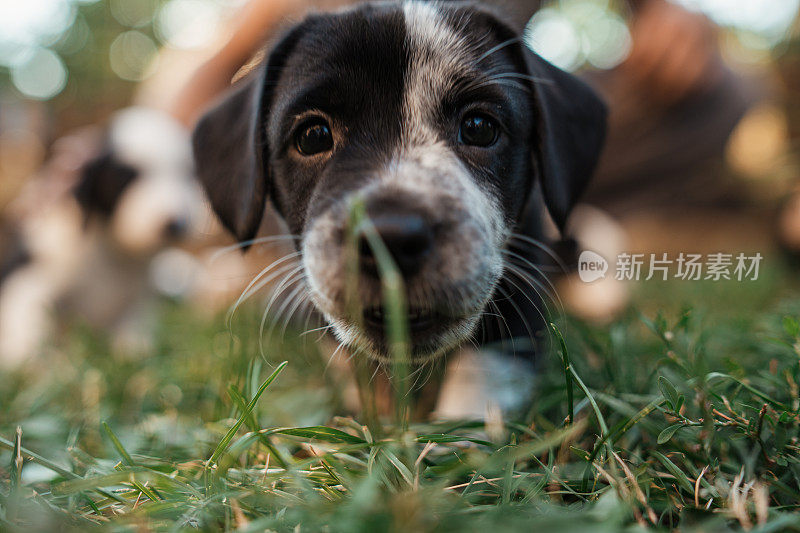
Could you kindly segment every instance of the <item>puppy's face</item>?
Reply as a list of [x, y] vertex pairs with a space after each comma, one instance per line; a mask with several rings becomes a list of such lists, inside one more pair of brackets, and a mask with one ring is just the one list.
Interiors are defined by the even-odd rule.
[[152, 253], [187, 236], [195, 223], [202, 217], [202, 194], [194, 176], [189, 135], [178, 123], [159, 111], [133, 107], [120, 112], [111, 121], [108, 132], [106, 153], [88, 163], [83, 170], [82, 178], [75, 192], [77, 198], [87, 215], [97, 215], [104, 220], [116, 245], [126, 252], [138, 255]]
[[[381, 286], [373, 251], [365, 241], [359, 247], [358, 316], [351, 316], [348, 294], [348, 224], [354, 202], [361, 202], [404, 278], [413, 358], [419, 361], [441, 354], [469, 338], [503, 274], [503, 247], [521, 220], [537, 176], [544, 166], [542, 108], [534, 85], [538, 82], [514, 33], [492, 16], [471, 7], [409, 2], [401, 4], [382, 4], [310, 19], [291, 32], [275, 50], [264, 72], [257, 72], [255, 86], [235, 94], [202, 122], [195, 137], [199, 171], [224, 222], [245, 239], [262, 212], [258, 204], [267, 192], [298, 241], [311, 298], [344, 343], [379, 359], [387, 358]], [[256, 115], [241, 141], [254, 146], [237, 160], [226, 159], [234, 142], [221, 136], [222, 130], [237, 131], [231, 113]], [[248, 174], [251, 163], [263, 172], [263, 183]], [[562, 188], [556, 193], [571, 197], [575, 193]]]

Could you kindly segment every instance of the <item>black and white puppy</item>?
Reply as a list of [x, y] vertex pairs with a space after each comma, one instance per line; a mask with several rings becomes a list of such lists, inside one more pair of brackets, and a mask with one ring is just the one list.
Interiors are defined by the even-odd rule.
[[312, 15], [289, 31], [267, 55], [267, 59], [202, 119], [194, 134], [196, 169], [222, 222], [242, 242], [254, 238], [268, 201], [272, 202], [296, 238], [311, 299], [345, 345], [378, 360], [388, 360], [380, 283], [369, 246], [362, 246], [359, 294], [364, 316], [350, 317], [346, 309], [345, 238], [352, 202], [359, 198], [406, 280], [413, 362], [427, 362], [471, 340], [487, 343], [510, 337], [518, 339], [516, 351], [534, 352], [536, 343], [525, 343], [535, 332], [540, 303], [529, 278], [519, 272], [540, 262], [535, 246], [541, 239], [545, 208], [561, 228], [593, 172], [604, 140], [606, 108], [585, 84], [541, 59], [524, 45], [517, 30], [480, 4], [408, 1], [367, 4], [332, 14]]
[[194, 175], [189, 132], [170, 117], [149, 108], [132, 107], [115, 114], [105, 132], [83, 131], [60, 139], [54, 146], [54, 154], [38, 178], [32, 180], [13, 205], [14, 218], [9, 225], [15, 229], [3, 247], [12, 251], [0, 258], [0, 367], [18, 366], [36, 355], [62, 318], [76, 320], [110, 332], [117, 346], [124, 351], [146, 350], [151, 342], [152, 316], [149, 308], [157, 295], [151, 283], [151, 261], [159, 252], [185, 239], [205, 220], [204, 198]]

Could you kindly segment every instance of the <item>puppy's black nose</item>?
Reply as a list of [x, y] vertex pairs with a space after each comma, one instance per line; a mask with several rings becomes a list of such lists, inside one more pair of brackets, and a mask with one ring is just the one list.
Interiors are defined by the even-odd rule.
[[172, 240], [181, 238], [187, 234], [189, 228], [189, 224], [187, 220], [180, 218], [176, 218], [169, 221], [163, 228], [163, 233], [165, 238]]
[[[433, 248], [434, 238], [432, 227], [420, 216], [413, 214], [384, 214], [370, 217], [378, 234], [388, 249], [402, 274], [406, 277], [416, 274], [420, 269], [424, 260]], [[360, 256], [362, 269], [369, 274], [377, 276], [378, 272], [376, 259], [372, 249], [367, 240], [366, 236], [362, 236], [360, 242]]]

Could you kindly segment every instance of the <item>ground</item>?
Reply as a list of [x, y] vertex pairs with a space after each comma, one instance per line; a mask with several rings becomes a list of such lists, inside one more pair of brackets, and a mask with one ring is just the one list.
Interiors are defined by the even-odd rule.
[[0, 377], [0, 530], [121, 530], [430, 531], [503, 529], [549, 531], [800, 531], [800, 392], [800, 291], [792, 270], [773, 257], [758, 283], [649, 282], [638, 287], [632, 308], [610, 326], [594, 327], [560, 316], [552, 335], [553, 353], [545, 354], [533, 406], [516, 417], [481, 423], [370, 423], [345, 409], [339, 385], [319, 354], [316, 334], [280, 343], [258, 341], [258, 309], [242, 309], [227, 326], [225, 317], [201, 317], [181, 304], [165, 304], [155, 357], [125, 359], [111, 354], [108, 341], [75, 324], [63, 330], [57, 348], [48, 348], [46, 364]]

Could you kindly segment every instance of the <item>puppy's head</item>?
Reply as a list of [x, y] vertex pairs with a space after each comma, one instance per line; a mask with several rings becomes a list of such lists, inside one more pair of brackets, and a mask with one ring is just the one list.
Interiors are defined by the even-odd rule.
[[192, 162], [190, 137], [183, 127], [162, 112], [146, 108], [132, 107], [115, 114], [110, 123], [103, 153], [90, 161], [83, 167], [75, 195], [87, 217], [100, 219], [107, 225], [116, 244], [129, 253], [149, 253], [186, 236], [202, 212], [202, 192], [198, 189]]
[[580, 81], [544, 62], [522, 44], [517, 33], [490, 13], [471, 5], [408, 2], [367, 5], [335, 14], [313, 16], [290, 31], [273, 50], [267, 61], [204, 117], [195, 131], [195, 155], [199, 174], [223, 223], [242, 241], [254, 237], [269, 197], [297, 238], [312, 299], [345, 343], [380, 359], [387, 355], [383, 324], [381, 288], [370, 246], [360, 248], [359, 300], [364, 315], [348, 316], [346, 301], [346, 232], [352, 203], [359, 198], [405, 279], [414, 359], [423, 360], [449, 350], [470, 336], [504, 272], [502, 251], [508, 239], [531, 209], [534, 188], [540, 187], [552, 217], [562, 225], [596, 164], [604, 133], [605, 108]]

